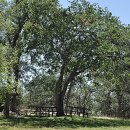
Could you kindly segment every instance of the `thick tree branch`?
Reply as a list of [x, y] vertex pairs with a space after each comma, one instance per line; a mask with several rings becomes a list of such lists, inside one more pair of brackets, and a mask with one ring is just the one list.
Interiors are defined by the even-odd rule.
[[22, 30], [24, 25], [26, 22], [28, 18], [28, 13], [26, 13], [22, 19], [21, 21], [19, 17], [18, 20], [18, 28], [15, 33], [12, 41], [11, 45], [14, 49], [15, 45], [16, 47], [17, 41], [19, 38], [19, 36]]
[[[66, 66], [64, 62], [63, 65], [61, 67], [60, 75], [58, 80], [56, 84], [56, 92], [57, 92], [61, 91], [62, 87], [63, 79], [65, 68]], [[57, 91], [58, 90], [60, 91]]]

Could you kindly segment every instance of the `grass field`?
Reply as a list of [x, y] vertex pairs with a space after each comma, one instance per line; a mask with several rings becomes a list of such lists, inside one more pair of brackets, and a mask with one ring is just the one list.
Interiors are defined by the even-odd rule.
[[0, 116], [0, 130], [75, 130], [73, 129], [78, 130], [130, 130], [130, 120], [116, 119], [97, 118], [91, 118], [73, 117], [74, 118], [68, 117], [59, 117], [39, 118], [33, 117], [15, 118], [5, 119], [4, 117]]

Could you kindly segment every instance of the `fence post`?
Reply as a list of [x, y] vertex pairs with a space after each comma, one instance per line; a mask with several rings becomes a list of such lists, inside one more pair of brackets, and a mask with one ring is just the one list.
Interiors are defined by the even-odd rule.
[[85, 107], [83, 107], [83, 117], [85, 117]]

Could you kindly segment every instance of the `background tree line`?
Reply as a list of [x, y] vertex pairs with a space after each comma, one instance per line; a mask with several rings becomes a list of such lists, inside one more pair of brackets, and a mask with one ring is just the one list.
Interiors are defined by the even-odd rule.
[[9, 1], [3, 0], [0, 7], [1, 12], [0, 17], [0, 32], [1, 30], [0, 39], [0, 102], [4, 104], [5, 108], [4, 112], [6, 117], [9, 117], [9, 110], [14, 111], [18, 110], [18, 105], [27, 106], [27, 104], [33, 104], [43, 106], [57, 106], [57, 116], [61, 116], [64, 115], [64, 108], [69, 105], [87, 107], [95, 115], [115, 116], [124, 117], [129, 117], [130, 103], [129, 105], [130, 95], [129, 80], [130, 76], [129, 72], [130, 66], [130, 57], [129, 53], [130, 45], [130, 30], [129, 25], [124, 25], [119, 21], [117, 17], [113, 16], [108, 10], [100, 8], [98, 5], [93, 5], [83, 0], [71, 2], [69, 7], [65, 8], [60, 6], [57, 0], [38, 1], [34, 0], [13, 0]]

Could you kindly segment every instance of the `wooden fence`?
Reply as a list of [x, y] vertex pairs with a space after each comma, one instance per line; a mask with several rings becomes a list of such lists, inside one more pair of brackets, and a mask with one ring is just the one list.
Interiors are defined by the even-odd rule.
[[[48, 107], [34, 106], [28, 106], [28, 109], [24, 109], [24, 110], [20, 112], [27, 116], [34, 116], [45, 117], [56, 116], [56, 107]], [[90, 116], [89, 115], [88, 110], [84, 107], [76, 107], [68, 106], [64, 109], [65, 115], [71, 115], [69, 116], [76, 115], [86, 117]]]

